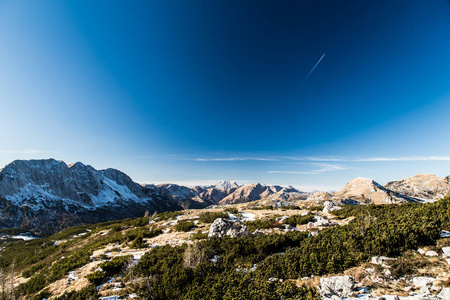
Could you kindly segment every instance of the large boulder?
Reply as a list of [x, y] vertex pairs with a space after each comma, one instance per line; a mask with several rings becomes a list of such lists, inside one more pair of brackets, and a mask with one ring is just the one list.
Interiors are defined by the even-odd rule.
[[342, 297], [346, 297], [350, 296], [353, 292], [354, 282], [354, 278], [350, 276], [335, 276], [331, 277], [322, 277], [320, 280], [320, 291], [323, 296], [328, 298], [332, 295]]
[[323, 212], [327, 213], [328, 212], [342, 209], [342, 207], [335, 204], [335, 203], [331, 201], [327, 201], [325, 202], [324, 203], [324, 207]]
[[212, 224], [209, 230], [208, 237], [222, 237], [227, 236], [234, 237], [245, 236], [249, 234], [249, 232], [246, 226], [239, 219], [235, 219], [231, 220], [222, 218], [217, 218]]

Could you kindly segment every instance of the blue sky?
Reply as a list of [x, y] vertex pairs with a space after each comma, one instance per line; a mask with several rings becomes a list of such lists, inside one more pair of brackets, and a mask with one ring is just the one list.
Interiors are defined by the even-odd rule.
[[445, 0], [429, 1], [324, 1], [165, 1], [0, 1], [0, 166], [17, 159], [54, 158], [70, 162], [82, 161], [99, 169], [111, 167], [122, 170], [139, 182], [172, 182], [188, 184], [203, 184], [225, 179], [234, 179], [241, 183], [289, 184], [307, 190], [340, 188], [354, 177], [369, 177], [382, 183], [422, 173], [432, 173], [442, 177], [450, 174], [450, 38], [450, 2]]

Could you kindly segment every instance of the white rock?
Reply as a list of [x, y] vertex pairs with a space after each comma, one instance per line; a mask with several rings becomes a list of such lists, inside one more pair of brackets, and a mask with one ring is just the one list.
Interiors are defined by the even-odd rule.
[[438, 298], [445, 299], [450, 299], [450, 288], [448, 287], [444, 288], [443, 288], [439, 294], [437, 296]]
[[213, 223], [210, 228], [209, 232], [208, 237], [219, 237], [228, 236], [232, 237], [245, 236], [249, 234], [247, 227], [238, 219], [233, 220], [229, 220], [221, 218], [217, 218]]
[[417, 250], [420, 254], [424, 255], [422, 254], [425, 254], [425, 250], [424, 250], [420, 248]]
[[399, 300], [399, 297], [396, 295], [385, 295], [381, 297], [384, 298], [386, 300]]
[[430, 287], [435, 279], [431, 277], [428, 277], [422, 276], [420, 277], [414, 277], [413, 280], [413, 285], [417, 287], [426, 287], [424, 286]]
[[322, 295], [336, 295], [340, 297], [347, 297], [351, 295], [353, 291], [354, 282], [354, 278], [350, 276], [334, 276], [332, 277], [324, 277], [320, 278], [320, 290]]
[[342, 209], [342, 207], [341, 206], [337, 206], [334, 202], [330, 201], [326, 201], [325, 203], [324, 201], [324, 207], [323, 212], [326, 212], [338, 210]]
[[447, 262], [450, 266], [450, 258], [445, 260], [447, 261]]
[[420, 292], [425, 294], [429, 294], [431, 293], [428, 287], [426, 286], [424, 286], [420, 288]]
[[443, 253], [443, 257], [450, 257], [450, 247], [443, 247], [442, 249]]
[[390, 258], [382, 256], [376, 256], [371, 258], [371, 263], [373, 264], [380, 265], [384, 267], [388, 266], [387, 265], [386, 262], [390, 260], [394, 260], [394, 258]]
[[436, 257], [440, 255], [435, 251], [431, 250], [430, 250], [426, 252], [425, 255], [425, 256]]

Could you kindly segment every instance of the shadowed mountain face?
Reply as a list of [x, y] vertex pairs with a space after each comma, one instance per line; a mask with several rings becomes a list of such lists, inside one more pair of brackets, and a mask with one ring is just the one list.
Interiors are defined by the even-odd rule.
[[165, 195], [156, 187], [151, 188], [142, 186], [132, 181], [126, 174], [114, 169], [98, 170], [78, 162], [72, 165], [67, 165], [63, 162], [50, 159], [46, 160], [15, 161], [5, 167], [0, 173], [0, 227], [18, 227], [29, 230], [37, 234], [46, 234], [58, 231], [65, 227], [88, 223], [93, 223], [131, 217], [142, 217], [146, 212], [163, 211], [181, 209], [178, 203]]

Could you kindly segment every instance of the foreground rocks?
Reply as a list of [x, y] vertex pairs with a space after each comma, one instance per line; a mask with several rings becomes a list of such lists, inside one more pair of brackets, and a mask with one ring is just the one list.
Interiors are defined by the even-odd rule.
[[209, 238], [214, 237], [225, 237], [223, 236], [236, 237], [245, 236], [249, 234], [249, 232], [246, 226], [240, 220], [236, 219], [231, 220], [222, 218], [219, 218], [214, 221], [210, 227], [208, 235]]
[[[320, 291], [323, 296], [323, 299], [340, 299], [339, 297], [346, 297], [350, 296], [353, 292], [354, 282], [355, 284], [354, 278], [350, 276], [333, 276], [335, 277], [321, 278], [320, 281]], [[337, 295], [338, 297], [332, 297]]]

